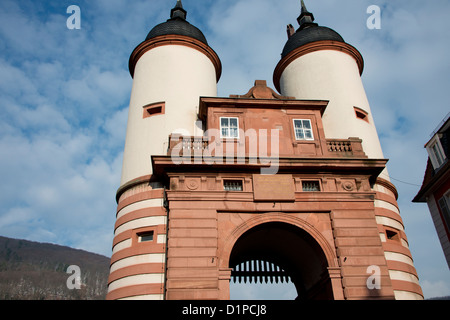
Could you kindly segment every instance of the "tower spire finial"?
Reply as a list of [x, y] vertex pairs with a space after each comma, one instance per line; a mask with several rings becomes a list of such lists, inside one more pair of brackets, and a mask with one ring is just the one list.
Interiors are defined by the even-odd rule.
[[301, 5], [302, 11], [305, 10], [303, 11], [307, 11], [306, 6], [304, 2], [304, 0], [301, 0]]
[[297, 20], [300, 26], [300, 30], [301, 30], [308, 27], [314, 26], [318, 26], [318, 24], [313, 22], [315, 19], [313, 14], [307, 10], [306, 6], [303, 0], [301, 0], [301, 13]]
[[183, 7], [182, 2], [181, 0], [177, 0], [177, 2], [175, 6], [171, 11], [171, 19], [182, 18], [180, 19], [186, 20], [187, 12]]

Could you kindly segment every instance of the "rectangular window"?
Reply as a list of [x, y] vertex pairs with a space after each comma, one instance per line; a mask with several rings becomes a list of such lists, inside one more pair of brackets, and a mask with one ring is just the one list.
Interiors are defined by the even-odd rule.
[[148, 115], [153, 116], [151, 115], [161, 114], [162, 112], [162, 106], [158, 106], [156, 107], [150, 108], [146, 109], [146, 110], [148, 114]]
[[163, 102], [159, 102], [153, 104], [147, 105], [143, 107], [143, 119], [155, 116], [164, 114], [165, 112], [165, 103]]
[[143, 232], [138, 234], [138, 241], [141, 242], [149, 242], [153, 241], [154, 232], [152, 231], [148, 231], [150, 232]]
[[386, 236], [388, 240], [393, 240], [397, 241], [401, 240], [399, 238], [399, 234], [396, 232], [395, 231], [386, 229]]
[[449, 207], [450, 197], [450, 193], [446, 195], [445, 195], [437, 201], [441, 210], [441, 212], [443, 216], [443, 222], [446, 226], [448, 231], [449, 229], [450, 231], [450, 211]]
[[243, 191], [243, 184], [242, 180], [224, 180], [223, 182], [224, 190], [227, 191]]
[[354, 108], [356, 115], [356, 117], [367, 122], [369, 122], [368, 115], [369, 114], [365, 111], [359, 108], [355, 107]]
[[239, 125], [238, 118], [234, 117], [220, 117], [220, 122], [221, 138], [239, 138]]
[[320, 191], [320, 185], [319, 181], [302, 181], [302, 190], [305, 192], [316, 192]]
[[438, 144], [439, 143], [435, 143], [431, 148], [437, 163], [439, 167], [444, 163], [444, 158], [443, 153], [442, 153]]
[[441, 168], [443, 164], [447, 161], [446, 156], [444, 152], [440, 141], [440, 137], [437, 133], [430, 141], [426, 146], [427, 151], [428, 153], [434, 169], [437, 170]]
[[292, 121], [294, 121], [294, 126], [295, 136], [296, 140], [314, 140], [313, 132], [312, 129], [311, 122], [310, 120], [296, 119]]

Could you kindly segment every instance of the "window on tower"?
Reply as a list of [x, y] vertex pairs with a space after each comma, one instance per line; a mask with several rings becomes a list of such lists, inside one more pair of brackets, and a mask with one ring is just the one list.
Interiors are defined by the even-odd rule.
[[391, 240], [398, 241], [400, 240], [398, 232], [395, 231], [390, 229], [386, 229], [385, 231], [387, 240]]
[[158, 103], [147, 105], [143, 107], [143, 119], [155, 116], [164, 114], [165, 112], [165, 103], [163, 102], [158, 102]]
[[152, 242], [154, 237], [154, 233], [153, 231], [150, 231], [146, 232], [138, 233], [138, 241], [141, 242]]
[[363, 120], [367, 122], [369, 122], [369, 120], [368, 113], [362, 109], [357, 107], [354, 107], [354, 110], [357, 118]]
[[313, 132], [311, 122], [310, 120], [300, 119], [295, 119], [293, 120], [294, 124], [294, 128], [295, 136], [296, 140], [314, 140]]
[[235, 139], [239, 138], [239, 122], [237, 117], [221, 117], [220, 120], [220, 124], [221, 138], [230, 138]]

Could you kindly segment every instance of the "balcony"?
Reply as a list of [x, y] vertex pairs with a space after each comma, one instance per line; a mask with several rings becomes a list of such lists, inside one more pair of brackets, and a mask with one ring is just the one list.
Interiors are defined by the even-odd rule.
[[[214, 146], [214, 150], [210, 150], [211, 141], [206, 137], [196, 137], [190, 136], [170, 135], [169, 140], [168, 156], [175, 154], [180, 157], [200, 156], [206, 153], [213, 156], [217, 149], [221, 150], [224, 157], [229, 154], [228, 150], [232, 150], [234, 155], [245, 156], [249, 155], [249, 147], [240, 141], [232, 140], [221, 140], [221, 142]], [[348, 139], [328, 139], [323, 143], [317, 142], [316, 144], [318, 149], [322, 149], [314, 156], [308, 155], [304, 156], [300, 154], [295, 155], [293, 151], [287, 150], [279, 150], [279, 157], [293, 157], [300, 158], [305, 157], [309, 158], [313, 157], [336, 158], [367, 158], [362, 147], [362, 140], [358, 138], [350, 138]], [[268, 154], [273, 156], [269, 150]]]
[[327, 146], [326, 150], [328, 154], [327, 156], [342, 157], [362, 157], [367, 158], [363, 150], [362, 145], [362, 140], [358, 138], [351, 138], [347, 139], [326, 139], [326, 146]]

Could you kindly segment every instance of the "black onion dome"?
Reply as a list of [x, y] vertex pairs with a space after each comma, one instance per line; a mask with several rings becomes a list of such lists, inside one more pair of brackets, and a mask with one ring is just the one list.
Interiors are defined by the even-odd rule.
[[345, 42], [343, 38], [335, 31], [327, 27], [319, 26], [312, 26], [298, 31], [290, 37], [285, 46], [282, 53], [282, 59], [292, 51], [306, 44], [318, 41], [327, 40], [335, 41], [340, 42]]
[[207, 41], [203, 33], [196, 27], [186, 21], [187, 12], [183, 8], [182, 4], [180, 0], [178, 0], [176, 5], [171, 11], [171, 18], [165, 22], [158, 25], [153, 28], [149, 33], [145, 39], [148, 40], [158, 36], [167, 35], [178, 35], [187, 36], [198, 40], [207, 45], [208, 45]]
[[160, 24], [156, 26], [151, 30], [147, 36], [146, 40], [148, 40], [158, 36], [165, 35], [178, 35], [187, 36], [198, 40], [204, 43], [204, 44], [208, 44], [206, 39], [203, 33], [197, 28], [185, 20], [177, 18], [175, 19], [170, 19], [166, 22]]
[[[303, 0], [301, 0], [301, 13], [297, 20], [300, 26], [298, 30], [294, 33], [289, 33], [289, 39], [286, 44], [283, 50], [282, 54], [282, 58], [283, 58], [295, 49], [312, 42], [327, 40], [341, 42], [345, 42], [343, 38], [335, 31], [327, 27], [320, 26], [316, 23], [314, 23], [314, 15], [307, 10]], [[292, 29], [293, 27], [290, 25]]]

